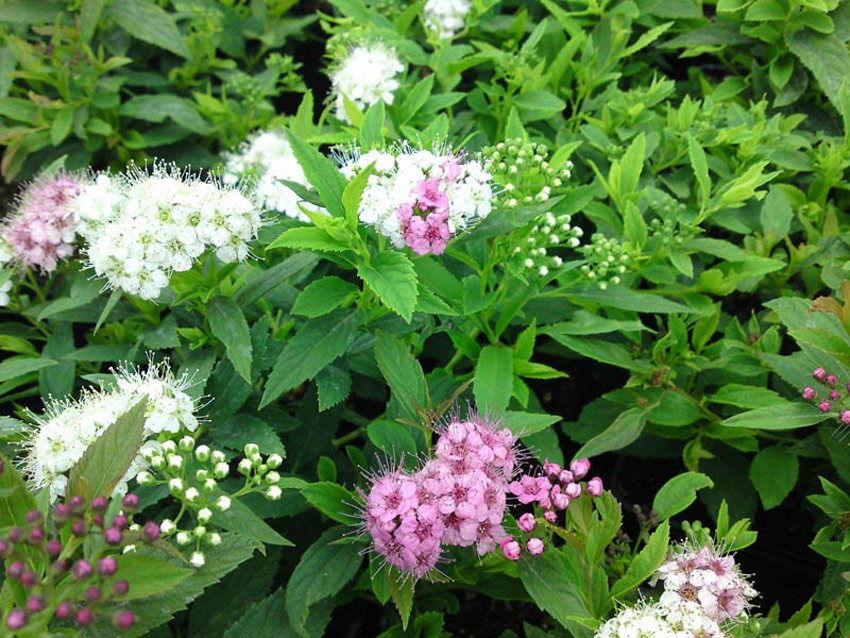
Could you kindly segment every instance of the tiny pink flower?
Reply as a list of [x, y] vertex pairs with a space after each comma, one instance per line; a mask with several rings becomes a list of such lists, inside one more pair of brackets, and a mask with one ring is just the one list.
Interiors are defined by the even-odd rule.
[[560, 473], [561, 473], [562, 469], [558, 464], [549, 462], [547, 457], [544, 462], [543, 469], [545, 474], [549, 477], [553, 479], [557, 480]]
[[449, 203], [449, 198], [445, 191], [440, 189], [439, 179], [435, 178], [430, 178], [421, 181], [417, 186], [418, 205], [419, 209], [426, 212], [431, 210], [444, 211], [448, 209]]
[[544, 512], [544, 517], [546, 521], [553, 524], [557, 522], [557, 515], [556, 511], [552, 510], [547, 510], [549, 511]]
[[552, 487], [551, 494], [551, 501], [554, 508], [561, 510], [565, 509], [569, 506], [570, 498], [567, 494], [563, 493], [560, 485], [556, 485]]
[[564, 488], [565, 494], [571, 499], [578, 498], [581, 494], [582, 488], [579, 483], [571, 483]]
[[522, 551], [520, 544], [511, 537], [507, 536], [500, 541], [500, 547], [506, 559], [516, 561], [520, 558]]
[[591, 496], [596, 497], [600, 496], [603, 491], [603, 483], [601, 477], [592, 477], [587, 483], [587, 491]]
[[822, 412], [828, 412], [832, 409], [832, 405], [830, 401], [823, 400], [825, 401], [821, 401], [818, 405], [818, 409]]
[[842, 410], [839, 414], [839, 419], [842, 423], [846, 424], [850, 424], [850, 410]]
[[575, 480], [578, 480], [584, 477], [588, 472], [590, 468], [590, 462], [588, 458], [580, 458], [572, 462], [570, 466], [570, 470], [572, 473]]
[[[811, 386], [806, 386], [802, 392], [802, 397], [806, 400], [813, 400], [816, 396], [816, 389]], [[850, 392], [850, 390], [847, 391]]]
[[549, 485], [548, 479], [544, 477], [535, 477], [528, 475], [523, 475], [520, 480], [510, 483], [509, 488], [512, 494], [516, 495], [520, 503], [526, 504], [546, 498]]
[[837, 376], [833, 374], [828, 374], [824, 380], [825, 384], [830, 387], [834, 387], [837, 385], [838, 381]]
[[537, 556], [543, 553], [545, 549], [544, 541], [538, 537], [532, 537], [527, 540], [526, 545], [526, 550], [530, 555]]
[[827, 375], [827, 371], [822, 367], [817, 367], [812, 373], [812, 377], [816, 380], [820, 381], [824, 381]]
[[573, 473], [568, 470], [562, 470], [558, 476], [558, 481], [563, 484], [567, 484], [573, 482], [574, 478]]
[[535, 529], [537, 525], [536, 520], [533, 514], [529, 513], [525, 513], [517, 519], [517, 524], [520, 530], [526, 533], [530, 533]]
[[837, 401], [841, 399], [841, 391], [837, 389], [834, 389], [830, 391], [829, 395], [829, 399], [833, 401]]

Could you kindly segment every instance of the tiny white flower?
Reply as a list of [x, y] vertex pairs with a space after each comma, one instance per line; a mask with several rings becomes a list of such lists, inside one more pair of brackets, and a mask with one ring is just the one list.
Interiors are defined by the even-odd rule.
[[207, 478], [203, 483], [203, 491], [207, 493], [212, 493], [217, 487], [217, 481], [211, 478]]
[[182, 468], [183, 464], [183, 457], [175, 454], [169, 454], [167, 457], [168, 465], [169, 469], [178, 470]]
[[221, 495], [214, 505], [221, 511], [227, 511], [231, 506], [231, 500], [229, 497]]
[[215, 450], [211, 452], [210, 459], [212, 463], [217, 464], [225, 462], [226, 460], [224, 453], [219, 450]]
[[218, 479], [223, 479], [227, 477], [229, 473], [229, 465], [224, 462], [220, 462], [215, 465], [213, 472], [214, 476]]
[[146, 471], [142, 471], [137, 474], [136, 479], [139, 485], [144, 486], [151, 485], [154, 481], [153, 475]]
[[198, 539], [202, 539], [206, 535], [207, 531], [205, 525], [197, 525], [193, 531], [193, 535]]
[[203, 553], [199, 552], [194, 552], [191, 556], [190, 561], [191, 565], [196, 568], [200, 568], [204, 566], [205, 562], [205, 558]]
[[265, 494], [268, 499], [274, 501], [278, 500], [282, 497], [282, 492], [281, 488], [275, 485], [268, 488]]
[[248, 458], [243, 458], [238, 465], [238, 471], [245, 475], [249, 475], [253, 467], [251, 460], [247, 459]]
[[176, 529], [176, 525], [174, 523], [171, 519], [164, 519], [160, 525], [160, 530], [163, 535], [169, 535], [173, 533]]
[[206, 542], [212, 546], [218, 546], [221, 542], [221, 538], [220, 534], [214, 532], [206, 535], [205, 538]]
[[191, 542], [191, 538], [189, 533], [185, 531], [181, 531], [177, 533], [175, 538], [177, 543], [180, 545], [186, 545]]
[[193, 502], [197, 500], [200, 495], [199, 491], [195, 487], [191, 487], [186, 490], [184, 495], [185, 499], [189, 502]]
[[176, 443], [172, 440], [168, 440], [162, 443], [162, 447], [163, 451], [170, 454], [175, 454], [177, 447]]
[[195, 450], [195, 456], [199, 462], [205, 462], [209, 460], [210, 456], [210, 448], [205, 445], [200, 445]]
[[279, 473], [275, 471], [272, 471], [267, 473], [264, 478], [268, 483], [273, 485], [278, 483], [281, 478]]
[[174, 478], [169, 481], [169, 488], [171, 493], [178, 494], [183, 491], [184, 485], [182, 479], [178, 478]]
[[198, 521], [205, 524], [205, 523], [209, 522], [212, 517], [212, 511], [208, 507], [204, 507], [198, 511]]

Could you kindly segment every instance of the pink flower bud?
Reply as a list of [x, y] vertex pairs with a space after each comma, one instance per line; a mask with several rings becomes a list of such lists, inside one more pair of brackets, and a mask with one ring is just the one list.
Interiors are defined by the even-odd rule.
[[44, 596], [40, 594], [36, 594], [29, 597], [26, 603], [27, 610], [31, 613], [36, 613], [41, 611], [45, 609], [47, 605], [46, 600]]
[[11, 563], [8, 567], [8, 576], [13, 579], [19, 579], [26, 570], [26, 566], [24, 562], [18, 560]]
[[98, 602], [102, 597], [102, 592], [99, 587], [93, 586], [89, 586], [86, 590], [84, 594], [84, 599], [87, 604], [93, 604]]
[[114, 615], [112, 621], [114, 626], [119, 629], [129, 629], [135, 622], [135, 617], [131, 610], [126, 609], [118, 612]]
[[829, 399], [833, 401], [837, 401], [841, 399], [841, 391], [837, 389], [834, 389], [830, 391], [829, 395]]
[[104, 530], [104, 541], [109, 545], [117, 545], [121, 543], [123, 539], [123, 533], [120, 528], [112, 527]]
[[4, 539], [0, 539], [0, 560], [4, 560], [8, 557], [12, 550], [12, 544], [8, 541]]
[[46, 536], [45, 530], [40, 527], [35, 527], [30, 530], [28, 541], [29, 545], [37, 545], [41, 544], [44, 540]]
[[19, 527], [15, 527], [10, 530], [8, 537], [11, 542], [17, 544], [23, 542], [26, 537], [26, 529]]
[[74, 580], [78, 581], [83, 580], [91, 576], [93, 572], [91, 564], [83, 559], [79, 559], [72, 565], [71, 572]]
[[528, 533], [532, 532], [536, 527], [537, 523], [532, 513], [524, 513], [517, 521], [517, 525], [521, 531]]
[[101, 514], [97, 514], [92, 517], [92, 522], [95, 527], [103, 528], [104, 526], [104, 516]]
[[834, 387], [838, 384], [838, 380], [836, 375], [832, 374], [828, 374], [825, 379], [824, 381], [826, 385], [830, 387]]
[[60, 541], [56, 539], [50, 539], [45, 544], [45, 552], [50, 556], [57, 556], [61, 553], [62, 549], [62, 545]]
[[823, 412], [829, 412], [832, 406], [831, 402], [829, 401], [823, 400], [825, 401], [821, 401], [818, 405], [818, 409]]
[[72, 526], [71, 530], [73, 535], [78, 537], [82, 537], [86, 535], [87, 529], [85, 522], [83, 520], [77, 519], [72, 522]]
[[74, 612], [73, 604], [69, 601], [64, 601], [56, 608], [55, 616], [63, 620], [66, 620], [71, 618]]
[[526, 551], [533, 556], [537, 556], [543, 553], [545, 547], [544, 543], [542, 539], [538, 537], [530, 537], [526, 543]]
[[95, 497], [92, 501], [91, 507], [93, 511], [98, 513], [102, 513], [106, 511], [108, 507], [108, 501], [105, 496], [100, 495]]
[[130, 589], [129, 584], [126, 580], [120, 580], [113, 583], [112, 587], [112, 591], [115, 596], [122, 596], [128, 593], [129, 589]]
[[83, 626], [87, 626], [93, 623], [94, 617], [92, 611], [86, 608], [82, 608], [76, 612], [76, 620], [79, 625]]
[[570, 468], [575, 480], [583, 478], [588, 472], [590, 468], [590, 462], [588, 458], [581, 458], [571, 462]]
[[811, 386], [805, 386], [802, 392], [802, 397], [806, 400], [813, 400], [816, 396], [816, 389]]
[[589, 494], [594, 497], [597, 497], [601, 495], [603, 491], [603, 483], [601, 477], [594, 477], [588, 481], [586, 487]]
[[159, 538], [160, 534], [160, 528], [158, 524], [153, 521], [149, 521], [142, 527], [142, 533], [145, 539], [150, 542], [154, 542]]
[[822, 381], [826, 378], [827, 374], [826, 370], [822, 367], [818, 367], [812, 372], [812, 376], [815, 380]]
[[581, 494], [582, 488], [579, 483], [571, 483], [564, 488], [565, 494], [571, 499], [578, 498]]
[[112, 527], [117, 528], [120, 530], [126, 529], [128, 525], [128, 520], [126, 516], [122, 515], [116, 515], [112, 520]]
[[135, 512], [139, 508], [140, 500], [138, 496], [134, 494], [128, 494], [123, 497], [122, 502], [122, 507], [124, 511], [131, 513]]
[[26, 612], [22, 609], [13, 609], [8, 614], [5, 621], [7, 627], [11, 630], [18, 630], [26, 626], [28, 622], [28, 617]]
[[519, 560], [522, 551], [519, 543], [511, 537], [504, 537], [500, 543], [500, 547], [506, 559], [515, 561]]
[[557, 520], [557, 515], [556, 511], [552, 510], [547, 510], [549, 511], [544, 512], [544, 517], [547, 522], [554, 524]]
[[839, 419], [842, 423], [846, 424], [850, 424], [850, 410], [842, 410], [839, 415]]
[[56, 576], [60, 576], [67, 572], [68, 568], [68, 561], [63, 559], [54, 561], [51, 565], [51, 573]]
[[561, 485], [556, 485], [552, 487], [551, 498], [554, 508], [561, 510], [565, 509], [568, 507], [570, 500], [568, 496], [562, 492]]
[[548, 458], [546, 458], [543, 467], [544, 473], [551, 479], [556, 479], [561, 471], [561, 467], [558, 464], [549, 462]]
[[574, 478], [573, 474], [568, 470], [562, 470], [559, 475], [558, 479], [561, 484], [567, 484], [573, 482]]
[[52, 511], [52, 517], [55, 523], [60, 526], [67, 522], [71, 516], [71, 511], [69, 506], [65, 504], [60, 503], [55, 506]]
[[25, 571], [21, 576], [20, 580], [23, 586], [28, 589], [35, 587], [39, 581], [38, 576], [35, 572], [31, 571]]
[[86, 499], [80, 496], [74, 496], [69, 500], [68, 504], [73, 515], [81, 515], [85, 513], [87, 505]]
[[26, 517], [27, 524], [31, 526], [35, 525], [39, 525], [43, 522], [44, 518], [42, 514], [39, 510], [31, 510], [27, 512]]
[[117, 560], [113, 557], [104, 557], [99, 560], [98, 565], [98, 574], [103, 577], [110, 577], [116, 573], [117, 569]]

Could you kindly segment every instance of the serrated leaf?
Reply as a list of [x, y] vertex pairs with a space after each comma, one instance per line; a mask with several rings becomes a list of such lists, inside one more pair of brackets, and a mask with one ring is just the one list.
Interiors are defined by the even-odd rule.
[[226, 297], [217, 297], [208, 302], [207, 307], [210, 324], [214, 336], [225, 345], [227, 356], [236, 371], [247, 383], [251, 385], [252, 350], [251, 335], [246, 321], [239, 306], [231, 299]]
[[342, 202], [342, 196], [346, 183], [345, 179], [339, 171], [330, 160], [307, 144], [290, 130], [286, 130], [286, 135], [295, 156], [301, 166], [308, 181], [317, 191], [325, 207], [333, 217], [344, 218], [345, 212]]
[[191, 54], [176, 24], [172, 15], [155, 3], [149, 0], [115, 0], [108, 9], [108, 15], [113, 20], [132, 37], [165, 49], [185, 58], [189, 58]]
[[352, 380], [350, 374], [345, 370], [333, 365], [329, 365], [322, 370], [316, 375], [315, 380], [318, 387], [318, 392], [319, 410], [324, 411], [346, 400], [351, 392]]
[[752, 460], [749, 475], [761, 499], [764, 509], [771, 509], [782, 503], [794, 487], [797, 481], [799, 470], [799, 462], [797, 456], [786, 447], [777, 445], [762, 449]]
[[379, 254], [369, 264], [359, 263], [357, 267], [358, 274], [369, 286], [387, 307], [397, 313], [409, 323], [412, 317], [418, 296], [417, 277], [412, 263], [403, 253], [395, 251], [387, 251]]
[[395, 337], [378, 330], [375, 340], [375, 358], [378, 366], [396, 398], [400, 403], [411, 419], [419, 419], [418, 409], [427, 409], [427, 384], [420, 364], [411, 354], [405, 344]]
[[356, 285], [335, 276], [328, 276], [313, 282], [306, 287], [297, 298], [290, 313], [314, 318], [324, 315], [340, 306], [348, 299], [360, 292]]
[[22, 527], [26, 525], [26, 514], [31, 510], [37, 509], [35, 499], [29, 491], [23, 479], [9, 459], [0, 453], [0, 461], [3, 467], [3, 471], [0, 475], [0, 519], [0, 529], [7, 529], [13, 527]]
[[669, 540], [669, 521], [665, 520], [658, 527], [649, 539], [646, 545], [631, 562], [625, 575], [616, 582], [611, 589], [610, 595], [614, 600], [633, 590], [650, 577], [663, 562], [666, 556]]
[[789, 430], [814, 425], [831, 417], [827, 414], [822, 412], [815, 407], [807, 404], [786, 401], [781, 403], [756, 409], [741, 413], [726, 419], [722, 422], [724, 426], [769, 430]]
[[475, 379], [473, 390], [479, 409], [484, 410], [492, 410], [498, 413], [506, 410], [511, 396], [513, 385], [513, 362], [512, 351], [504, 346], [495, 346], [489, 345], [481, 350], [475, 370]]
[[131, 553], [116, 557], [118, 567], [115, 576], [115, 580], [126, 580], [130, 585], [129, 592], [123, 597], [127, 600], [134, 600], [169, 591], [181, 583], [194, 572], [191, 568], [177, 566], [164, 560], [151, 556], [135, 553]]
[[307, 484], [300, 491], [308, 502], [334, 521], [348, 525], [357, 520], [357, 512], [353, 509], [353, 505], [357, 500], [353, 494], [339, 484], [328, 482], [320, 482]]
[[698, 472], [685, 472], [670, 479], [660, 488], [655, 497], [652, 508], [657, 512], [659, 520], [663, 521], [687, 509], [696, 499], [696, 492], [700, 489], [714, 486], [712, 479], [706, 475]]
[[258, 516], [241, 500], [234, 498], [229, 509], [222, 512], [215, 508], [213, 510], [212, 522], [223, 529], [241, 534], [261, 543], [283, 546], [293, 546], [293, 543], [281, 535]]
[[647, 414], [651, 407], [634, 407], [624, 411], [604, 430], [585, 443], [573, 458], [593, 457], [606, 452], [619, 450], [627, 446], [636, 440], [642, 432], [646, 422]]

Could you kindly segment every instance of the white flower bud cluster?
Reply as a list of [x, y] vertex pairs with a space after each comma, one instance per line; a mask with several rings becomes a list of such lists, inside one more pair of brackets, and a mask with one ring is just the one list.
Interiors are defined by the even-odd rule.
[[379, 151], [373, 150], [361, 155], [356, 148], [340, 157], [341, 171], [349, 180], [373, 163], [374, 169], [363, 192], [358, 212], [360, 222], [374, 226], [379, 233], [391, 239], [395, 247], [404, 247], [402, 220], [398, 213], [398, 208], [415, 200], [417, 189], [425, 180], [436, 180], [440, 191], [445, 192], [449, 200], [447, 224], [452, 234], [465, 230], [476, 221], [487, 217], [491, 213], [493, 193], [490, 183], [490, 176], [477, 159], [468, 159], [461, 153], [456, 155], [449, 149], [433, 151], [403, 145]]
[[549, 200], [554, 190], [562, 188], [565, 180], [571, 177], [572, 163], [568, 159], [559, 170], [550, 164], [550, 151], [544, 143], [527, 142], [520, 138], [512, 138], [481, 150], [485, 160], [485, 169], [492, 174], [495, 182], [503, 188], [499, 198], [505, 205], [511, 208], [523, 205], [541, 204]]
[[226, 163], [222, 180], [227, 185], [235, 186], [245, 181], [259, 204], [263, 209], [277, 212], [291, 218], [306, 222], [311, 220], [301, 211], [302, 207], [312, 211], [327, 213], [323, 209], [304, 201], [291, 189], [280, 180], [284, 180], [309, 186], [303, 170], [295, 156], [287, 139], [281, 130], [269, 130], [256, 133], [240, 146], [237, 153], [225, 153]]
[[557, 215], [547, 212], [534, 219], [525, 232], [517, 233], [511, 253], [510, 267], [515, 271], [526, 276], [534, 276], [545, 277], [554, 272], [562, 266], [562, 257], [552, 254], [552, 250], [559, 247], [578, 248], [583, 232], [580, 227], [571, 225], [571, 216], [567, 214]]
[[625, 251], [621, 243], [613, 238], [606, 238], [602, 233], [594, 233], [591, 237], [591, 243], [580, 247], [579, 250], [588, 262], [579, 268], [591, 281], [596, 282], [600, 289], [605, 290], [609, 285], [616, 285], [620, 283], [622, 274], [626, 273], [631, 261], [630, 255]]
[[431, 30], [437, 32], [442, 39], [452, 38], [457, 33], [463, 30], [465, 26], [465, 18], [472, 8], [472, 0], [428, 0], [423, 9], [423, 18], [427, 27]]
[[389, 104], [394, 102], [394, 92], [401, 86], [397, 75], [403, 72], [405, 67], [395, 50], [378, 43], [349, 47], [347, 54], [330, 74], [332, 92], [335, 97], [335, 116], [342, 121], [351, 124], [344, 103], [344, 96], [362, 110], [379, 101]]
[[156, 299], [167, 285], [171, 273], [189, 270], [194, 262], [208, 249], [213, 250], [217, 258], [226, 263], [245, 260], [249, 253], [248, 242], [256, 238], [261, 222], [260, 212], [252, 200], [237, 189], [204, 180], [193, 174], [179, 171], [175, 166], [155, 162], [150, 172], [133, 167], [120, 178], [99, 174], [91, 184], [84, 185], [74, 205], [74, 213], [80, 221], [80, 231], [88, 243], [86, 253], [97, 275], [107, 278], [108, 285], [148, 300]]
[[128, 480], [137, 477], [140, 484], [152, 484], [153, 476], [144, 470], [155, 456], [164, 468], [168, 462], [163, 455], [162, 448], [155, 440], [156, 435], [162, 432], [196, 431], [199, 423], [195, 414], [196, 402], [184, 392], [192, 383], [186, 376], [175, 377], [166, 362], [151, 366], [144, 372], [122, 369], [115, 371], [116, 385], [105, 389], [84, 391], [79, 400], [54, 401], [47, 404], [43, 415], [32, 415], [36, 423], [30, 439], [25, 443], [27, 453], [24, 462], [24, 470], [33, 488], [49, 487], [51, 501], [65, 494], [68, 473], [92, 443], [127, 410], [143, 399], [146, 403], [143, 436], [144, 443], [139, 454], [114, 491], [114, 496], [126, 493]]

